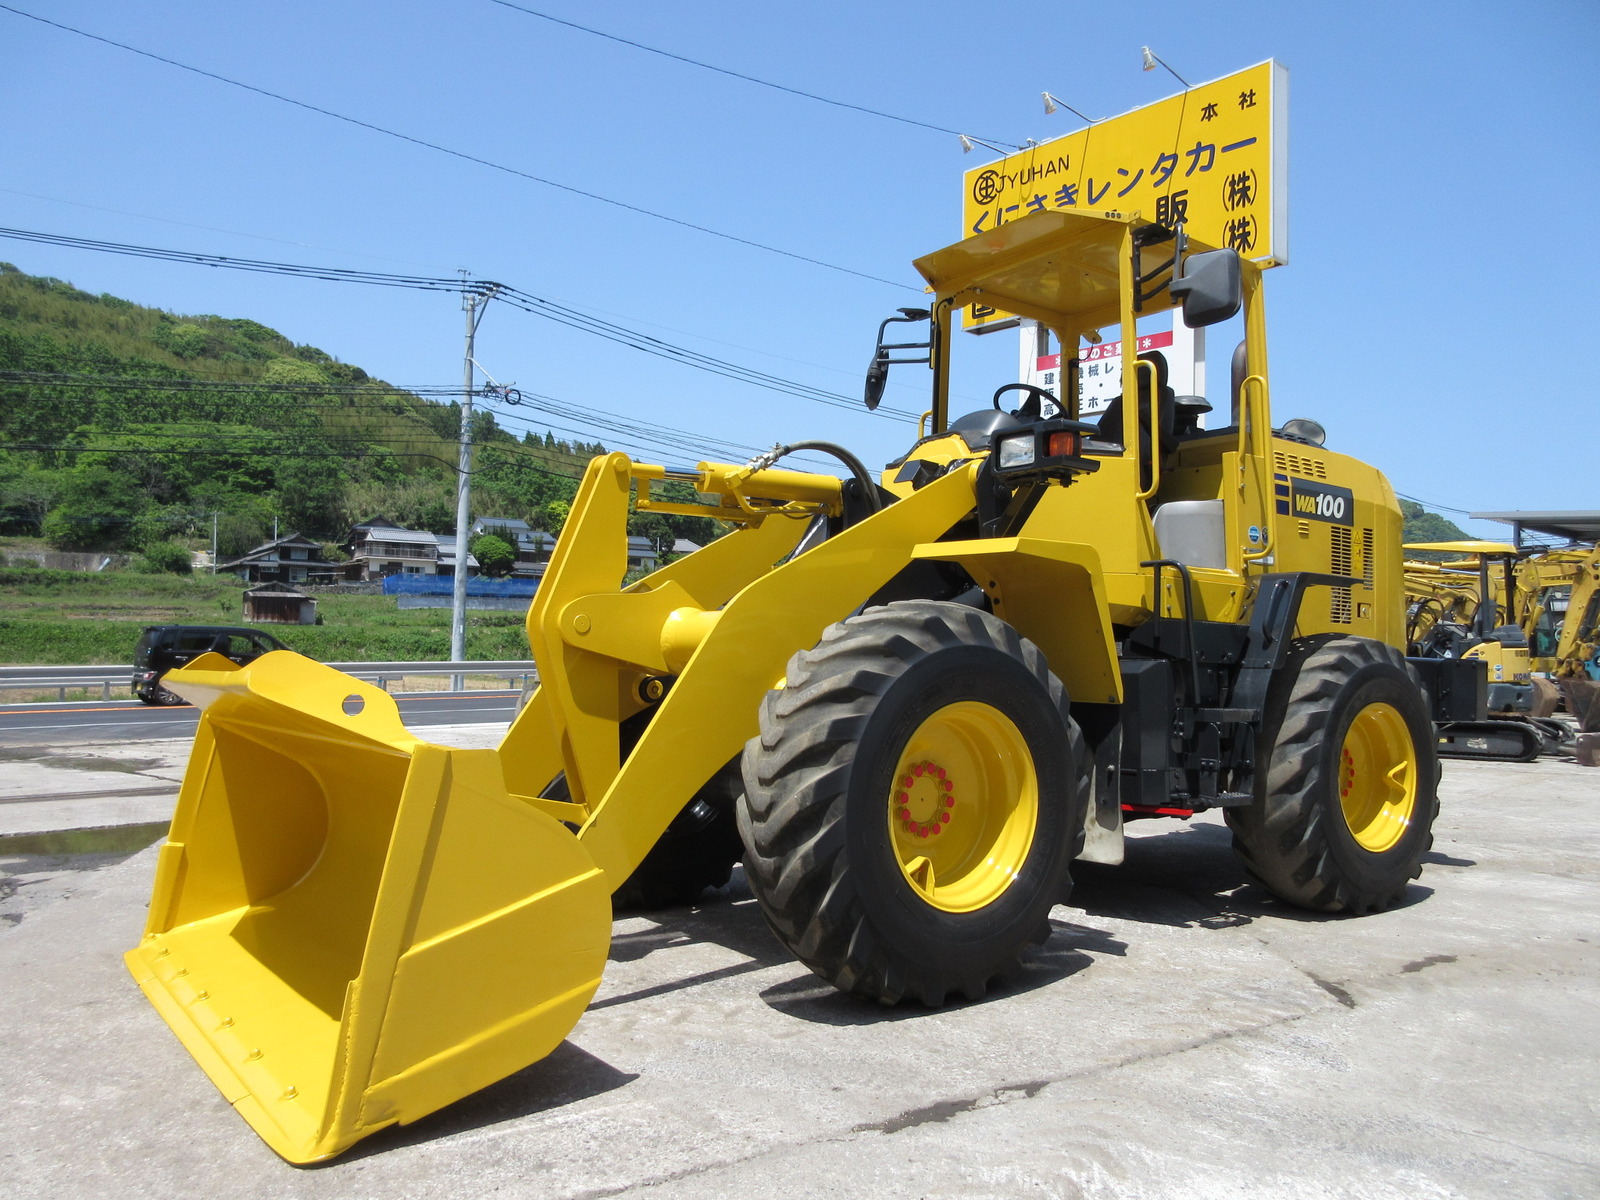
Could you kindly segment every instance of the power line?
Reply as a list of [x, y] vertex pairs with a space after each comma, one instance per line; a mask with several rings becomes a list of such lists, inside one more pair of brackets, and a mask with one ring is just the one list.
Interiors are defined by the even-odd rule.
[[[287, 263], [160, 248], [19, 229], [0, 227], [0, 237], [56, 246], [158, 260], [325, 281], [362, 284], [436, 292], [487, 294], [493, 289], [497, 298], [521, 311], [572, 327], [629, 347], [749, 385], [859, 413], [861, 405], [850, 397], [719, 359], [594, 316], [507, 285], [485, 280], [420, 276]], [[873, 415], [887, 419], [912, 420], [915, 413], [882, 405]]]
[[[962, 136], [961, 131], [839, 100], [784, 85], [678, 54], [513, 3], [508, 0], [492, 0], [492, 2], [527, 15], [666, 58], [750, 83], [833, 106], [956, 137]], [[1020, 145], [996, 139], [988, 139], [1017, 150], [1023, 149]]]
[[43, 201], [188, 228], [292, 246], [302, 249], [323, 250], [387, 262], [400, 262], [404, 261], [355, 251], [343, 250], [269, 236], [204, 225], [78, 201], [10, 188], [0, 187], [0, 192]]
[[[90, 446], [66, 443], [17, 442], [0, 444], [0, 450], [21, 452], [85, 454], [131, 454], [135, 453], [201, 455], [211, 457], [235, 455], [249, 452], [250, 448], [189, 447], [155, 446]], [[351, 449], [307, 450], [273, 450], [274, 455], [283, 458], [333, 458], [373, 460], [378, 459], [420, 458], [437, 462], [454, 472], [458, 468], [456, 463], [432, 453], [382, 450], [378, 451], [361, 448]], [[516, 454], [519, 467], [538, 473], [575, 482], [580, 481], [580, 476], [531, 464], [526, 453]], [[519, 448], [523, 451], [530, 449], [514, 442], [502, 443], [487, 443], [508, 449]], [[418, 443], [398, 442], [397, 445], [413, 445]], [[147, 431], [140, 436], [152, 436]]]
[[237, 80], [1, 3], [1, 10], [204, 77], [377, 133], [562, 191], [755, 249], [893, 287], [920, 292], [916, 287], [725, 232], [612, 198], [432, 142]]
[[[575, 310], [507, 285], [497, 298], [515, 308], [641, 351], [682, 363], [741, 382], [854, 412], [863, 412], [860, 402], [848, 396], [734, 364]], [[917, 414], [881, 405], [876, 411], [891, 419], [912, 420]]]
[[1472, 513], [1468, 510], [1423, 500], [1417, 497], [1396, 491], [1397, 497], [1411, 501], [1431, 510], [1436, 509], [1470, 517]]
[[466, 280], [304, 265], [119, 243], [27, 230], [0, 227], [0, 236], [29, 242], [164, 261], [216, 267], [325, 281], [357, 283], [436, 292], [481, 292], [497, 286], [490, 281]]
[[[419, 405], [406, 405], [402, 398], [430, 393], [454, 399], [460, 388], [447, 385], [423, 385], [408, 387], [282, 383], [251, 384], [200, 380], [147, 380], [142, 378], [53, 372], [0, 371], [0, 388], [33, 385], [77, 391], [174, 392], [179, 394], [164, 398], [140, 397], [140, 406], [155, 408], [192, 407], [203, 402], [195, 397], [269, 394], [295, 397], [298, 408], [343, 412], [369, 411], [422, 419], [432, 401], [419, 400]], [[538, 394], [518, 391], [513, 401], [492, 389], [483, 391], [482, 398], [588, 425], [590, 429], [546, 424], [541, 427], [584, 436], [622, 437], [632, 444], [670, 449], [674, 453], [723, 454], [742, 459], [760, 452], [758, 447], [678, 428], [635, 419]], [[25, 396], [41, 403], [95, 405], [102, 403], [96, 397], [81, 395], [66, 397]], [[537, 423], [503, 409], [488, 409], [501, 422], [513, 421], [530, 431]], [[351, 402], [389, 392], [396, 399], [369, 403]], [[339, 397], [336, 403], [318, 404], [307, 401], [317, 396]], [[247, 426], [260, 429], [276, 429], [252, 418]]]

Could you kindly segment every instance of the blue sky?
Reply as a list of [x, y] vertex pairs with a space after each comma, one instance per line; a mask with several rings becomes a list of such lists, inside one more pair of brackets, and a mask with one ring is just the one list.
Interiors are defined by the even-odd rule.
[[[803, 90], [1008, 143], [1070, 132], [1075, 118], [1042, 113], [1041, 89], [1099, 118], [1174, 92], [1172, 76], [1138, 69], [1142, 43], [1196, 83], [1273, 56], [1289, 69], [1292, 261], [1268, 280], [1274, 415], [1320, 419], [1333, 447], [1378, 464], [1401, 492], [1440, 506], [1477, 510], [1600, 507], [1590, 458], [1600, 241], [1590, 224], [1600, 186], [1599, 7], [1593, 3], [1079, 5], [616, 3], [529, 0], [529, 7]], [[917, 292], [738, 245], [369, 132], [0, 11], [0, 225], [115, 241], [303, 263], [438, 275], [465, 268], [710, 354], [855, 397], [878, 321]], [[915, 288], [911, 259], [960, 237], [961, 173], [984, 155], [963, 156], [954, 137], [753, 86], [514, 12], [489, 0], [131, 5], [95, 0], [15, 0], [28, 11], [314, 104], [598, 194]], [[177, 312], [252, 317], [398, 384], [444, 384], [460, 379], [461, 315], [454, 297], [248, 275], [0, 240], [0, 260]], [[747, 387], [491, 305], [476, 356], [495, 377], [559, 399], [745, 444], [828, 437], [879, 463], [899, 453], [913, 431], [889, 421]], [[887, 402], [920, 408], [926, 374], [902, 367]], [[990, 386], [1011, 381], [1014, 338], [997, 336]], [[626, 438], [568, 427], [628, 450]]]

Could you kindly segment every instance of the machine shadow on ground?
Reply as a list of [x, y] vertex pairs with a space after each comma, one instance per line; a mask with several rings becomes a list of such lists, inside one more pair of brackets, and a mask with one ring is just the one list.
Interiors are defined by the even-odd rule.
[[[1245, 925], [1263, 916], [1310, 923], [1347, 919], [1341, 914], [1312, 912], [1282, 901], [1251, 879], [1232, 852], [1230, 832], [1221, 825], [1195, 822], [1156, 836], [1129, 838], [1126, 842], [1126, 860], [1117, 866], [1089, 863], [1074, 863], [1072, 904], [1089, 915], [1182, 928], [1225, 929]], [[1432, 895], [1432, 889], [1412, 881], [1399, 907], [1406, 908]], [[1473, 862], [1430, 853], [1422, 861], [1474, 867]]]
[[568, 1040], [543, 1059], [408, 1126], [392, 1126], [360, 1142], [330, 1163], [313, 1165], [321, 1169], [333, 1169], [358, 1163], [364, 1158], [489, 1127], [571, 1105], [621, 1088], [638, 1078], [637, 1074], [620, 1071]]

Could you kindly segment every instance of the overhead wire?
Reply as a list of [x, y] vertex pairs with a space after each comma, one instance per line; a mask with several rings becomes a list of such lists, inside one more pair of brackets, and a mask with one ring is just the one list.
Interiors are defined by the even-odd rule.
[[[424, 291], [490, 295], [515, 309], [660, 357], [749, 385], [855, 412], [863, 411], [859, 403], [845, 395], [717, 358], [591, 315], [569, 305], [557, 303], [515, 287], [488, 280], [424, 276], [306, 265], [153, 247], [0, 226], [0, 237], [77, 249], [157, 260], [332, 282], [354, 283]], [[909, 411], [881, 405], [872, 415], [886, 419], [908, 421], [917, 415]]]
[[555, 189], [761, 251], [896, 288], [920, 292], [920, 288], [736, 235], [577, 187], [341, 113], [124, 43], [0, 2], [0, 9], [36, 22], [274, 100], [339, 121]]
[[[68, 389], [82, 393], [94, 391], [178, 393], [166, 398], [141, 396], [142, 407], [166, 408], [196, 405], [196, 396], [285, 395], [298, 400], [297, 408], [344, 412], [367, 411], [422, 418], [425, 413], [405, 404], [403, 397], [459, 398], [460, 385], [397, 385], [226, 382], [202, 380], [167, 380], [57, 372], [0, 371], [0, 389], [33, 386]], [[659, 447], [696, 456], [719, 453], [742, 459], [760, 452], [758, 447], [671, 426], [625, 417], [616, 413], [515, 389], [516, 399], [508, 399], [500, 389], [484, 388], [476, 394], [482, 404], [507, 406], [488, 408], [502, 423], [514, 420], [527, 432], [540, 427], [587, 437], [621, 438], [635, 446]], [[536, 423], [519, 414], [524, 408], [578, 423], [577, 427]], [[69, 397], [24, 397], [50, 403], [96, 404], [96, 397], [82, 394]], [[310, 399], [318, 396], [337, 397], [337, 403], [316, 404]], [[363, 403], [358, 401], [388, 393], [394, 400]], [[253, 427], [271, 428], [254, 419]]]
[[[839, 100], [785, 85], [662, 49], [505, 0], [490, 0], [503, 7], [568, 28], [732, 78], [825, 104], [955, 137], [963, 136], [960, 131], [853, 103]], [[1023, 146], [999, 139], [984, 139], [1020, 151]]]

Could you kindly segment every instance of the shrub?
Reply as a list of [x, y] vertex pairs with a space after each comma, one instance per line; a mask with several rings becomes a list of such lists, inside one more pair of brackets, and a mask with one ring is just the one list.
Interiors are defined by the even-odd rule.
[[141, 555], [139, 561], [139, 569], [147, 573], [156, 574], [167, 573], [185, 575], [192, 572], [192, 559], [189, 550], [180, 544], [168, 541], [151, 544]]

